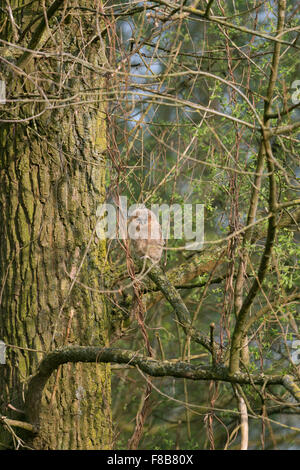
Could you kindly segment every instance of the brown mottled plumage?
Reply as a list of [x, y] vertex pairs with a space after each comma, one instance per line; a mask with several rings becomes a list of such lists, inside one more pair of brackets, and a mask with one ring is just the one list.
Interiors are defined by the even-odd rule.
[[155, 214], [150, 210], [146, 208], [140, 208], [133, 211], [128, 221], [128, 234], [130, 241], [130, 250], [132, 255], [142, 258], [147, 258], [151, 259], [153, 263], [158, 263], [160, 260], [162, 255], [164, 242], [160, 225]]

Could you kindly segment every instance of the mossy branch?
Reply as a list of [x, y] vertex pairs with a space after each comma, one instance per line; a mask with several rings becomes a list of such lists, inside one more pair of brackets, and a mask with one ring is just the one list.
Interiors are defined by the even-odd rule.
[[209, 336], [202, 334], [195, 329], [192, 325], [189, 311], [186, 306], [177, 290], [168, 279], [162, 270], [158, 265], [151, 265], [151, 261], [147, 260], [146, 265], [147, 270], [149, 270], [148, 277], [152, 280], [172, 306], [174, 310], [180, 325], [188, 336], [190, 336], [192, 340], [199, 344], [212, 353], [213, 350], [220, 352], [220, 348], [218, 344], [211, 344], [211, 340]]
[[291, 376], [256, 374], [250, 375], [247, 373], [240, 372], [231, 377], [227, 367], [217, 365], [209, 366], [205, 365], [193, 364], [186, 362], [161, 361], [139, 354], [134, 351], [125, 350], [114, 348], [108, 348], [81, 346], [73, 346], [55, 350], [44, 357], [39, 366], [36, 374], [32, 376], [28, 384], [25, 402], [25, 409], [27, 417], [36, 430], [38, 427], [39, 413], [42, 395], [45, 386], [52, 373], [61, 365], [69, 362], [74, 363], [80, 362], [91, 363], [108, 363], [127, 364], [138, 368], [147, 374], [154, 377], [166, 377], [168, 376], [193, 380], [214, 380], [240, 384], [275, 385], [282, 385], [290, 391], [293, 395], [300, 402], [299, 388]]
[[0, 423], [9, 427], [17, 427], [23, 429], [32, 433], [36, 432], [36, 430], [34, 426], [30, 423], [18, 420], [11, 419], [6, 417], [7, 416], [0, 416]]

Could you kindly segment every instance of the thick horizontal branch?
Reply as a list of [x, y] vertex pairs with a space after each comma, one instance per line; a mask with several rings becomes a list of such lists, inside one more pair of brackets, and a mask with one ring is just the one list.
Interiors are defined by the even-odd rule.
[[11, 419], [6, 417], [7, 416], [0, 416], [0, 422], [9, 427], [17, 427], [33, 433], [35, 432], [35, 430], [34, 426], [30, 423], [18, 420]]
[[46, 355], [39, 365], [37, 373], [29, 380], [25, 404], [26, 414], [30, 421], [34, 426], [38, 426], [38, 419], [42, 394], [45, 386], [52, 373], [61, 365], [70, 362], [75, 363], [79, 362], [88, 363], [108, 363], [127, 364], [138, 368], [145, 373], [154, 377], [166, 377], [168, 376], [193, 380], [215, 380], [241, 384], [274, 385], [276, 384], [285, 386], [300, 402], [299, 389], [292, 376], [256, 374], [251, 375], [241, 372], [230, 377], [227, 367], [218, 365], [214, 366], [197, 365], [185, 362], [161, 361], [141, 355], [133, 351], [111, 348], [77, 346], [73, 346], [56, 350]]

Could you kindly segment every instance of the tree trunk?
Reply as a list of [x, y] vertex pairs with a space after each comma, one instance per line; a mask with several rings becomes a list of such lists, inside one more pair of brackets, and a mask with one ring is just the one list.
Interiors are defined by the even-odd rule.
[[[64, 2], [55, 1], [58, 10], [49, 12], [47, 23], [40, 2], [13, 10], [16, 28], [4, 13], [0, 13], [1, 38], [10, 41], [20, 39], [22, 33], [30, 25], [22, 41], [22, 46], [52, 53], [51, 57], [39, 55], [33, 57], [17, 49], [5, 48], [4, 58], [17, 66], [4, 65], [0, 79], [6, 79], [7, 98], [19, 101], [0, 106], [0, 119], [24, 121], [0, 123], [0, 209], [1, 213], [0, 236], [0, 337], [7, 345], [7, 364], [0, 366], [0, 399], [1, 413], [14, 419], [35, 420], [28, 409], [25, 417], [12, 408], [24, 410], [24, 395], [29, 376], [35, 371], [43, 353], [68, 344], [89, 345], [108, 345], [108, 317], [104, 296], [99, 292], [103, 287], [103, 277], [107, 268], [105, 244], [95, 238], [96, 208], [105, 198], [105, 165], [104, 152], [106, 148], [105, 111], [102, 95], [105, 80], [98, 70], [105, 61], [103, 41], [94, 35], [102, 27], [91, 12], [76, 8], [68, 15]], [[35, 449], [111, 449], [110, 365], [71, 363], [60, 367], [47, 384], [38, 418], [39, 432], [37, 436], [25, 436], [25, 442]], [[94, 65], [88, 68], [63, 53], [71, 54]], [[96, 8], [93, 0], [80, 1], [80, 7]], [[0, 443], [7, 442], [7, 435], [0, 430]], [[29, 2], [15, 1], [11, 3], [18, 7]], [[67, 6], [78, 6], [76, 1], [70, 1]], [[42, 112], [35, 120], [29, 118]]]

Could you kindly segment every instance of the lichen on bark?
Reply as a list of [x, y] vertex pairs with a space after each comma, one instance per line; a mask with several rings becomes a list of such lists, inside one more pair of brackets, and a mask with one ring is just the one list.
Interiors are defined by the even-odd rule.
[[[105, 105], [102, 92], [105, 86], [105, 78], [97, 71], [105, 59], [103, 44], [96, 40], [86, 47], [85, 41], [95, 29], [95, 18], [78, 10], [65, 22], [61, 11], [57, 10], [57, 21], [62, 21], [60, 30], [51, 27], [56, 23], [49, 19], [50, 34], [47, 40], [42, 36], [43, 51], [48, 52], [59, 41], [62, 49], [77, 56], [84, 49], [85, 59], [95, 67], [85, 70], [81, 65], [68, 61], [59, 62], [56, 57], [26, 57], [26, 62], [22, 61], [22, 55], [9, 59], [15, 63], [22, 62], [22, 73], [17, 73], [14, 66], [7, 66], [4, 72], [8, 97], [29, 97], [43, 90], [42, 96], [51, 96], [52, 104], [37, 118], [19, 122], [44, 110], [44, 100], [29, 100], [28, 104], [15, 103], [0, 110], [0, 119], [12, 119], [14, 123], [3, 124], [0, 129], [0, 203], [1, 217], [0, 276], [1, 304], [0, 337], [8, 344], [19, 348], [8, 347], [7, 362], [0, 373], [0, 401], [1, 413], [16, 419], [24, 418], [9, 409], [8, 404], [22, 410], [29, 376], [35, 372], [43, 355], [41, 351], [49, 351], [70, 344], [108, 346], [108, 313], [104, 296], [100, 293], [101, 275], [107, 268], [105, 245], [97, 240], [94, 233], [97, 206], [105, 200], [105, 160], [106, 138]], [[65, 364], [47, 383], [39, 412], [39, 434], [33, 438], [25, 437], [30, 446], [39, 449], [103, 449], [111, 447], [110, 370], [108, 364]], [[41, 3], [28, 7], [25, 2], [15, 2], [17, 23], [25, 29], [34, 15], [43, 15]], [[25, 48], [30, 42], [39, 23], [30, 27], [22, 43]], [[1, 33], [7, 41], [11, 34], [8, 23]], [[75, 273], [81, 285], [72, 282]], [[86, 6], [93, 7], [95, 3], [85, 0]], [[65, 77], [65, 88], [61, 86], [61, 77]], [[2, 26], [5, 19], [0, 12], [0, 22]], [[61, 100], [67, 100], [67, 105], [59, 106]], [[91, 286], [93, 290], [85, 289], [82, 285]], [[72, 100], [77, 94], [81, 99]]]

